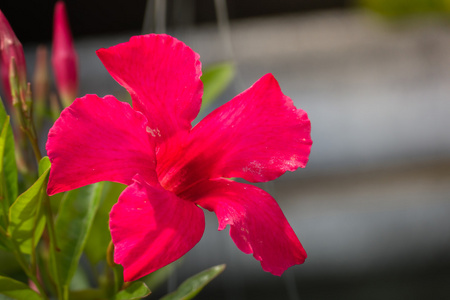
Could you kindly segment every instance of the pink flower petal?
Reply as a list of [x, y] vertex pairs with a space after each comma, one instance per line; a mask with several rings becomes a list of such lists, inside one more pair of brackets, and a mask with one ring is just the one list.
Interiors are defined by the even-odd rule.
[[184, 145], [184, 149], [164, 149], [158, 156], [157, 172], [162, 185], [178, 192], [201, 180], [222, 177], [228, 178], [239, 177], [252, 182], [259, 182], [272, 180], [280, 176], [287, 171], [294, 171], [299, 167], [305, 167], [308, 160], [312, 142], [310, 136], [311, 126], [306, 112], [295, 107], [291, 99], [283, 94], [276, 80], [272, 74], [266, 74], [251, 87], [207, 116], [192, 129], [189, 140], [179, 144]]
[[193, 203], [181, 199], [171, 192], [167, 191], [158, 185], [152, 186], [148, 184], [139, 175], [134, 178], [135, 183], [126, 188], [113, 208], [110, 214], [110, 227], [112, 238], [115, 248], [114, 261], [124, 267], [124, 281], [130, 281], [135, 280], [152, 272], [178, 259], [198, 243], [203, 234], [205, 225], [203, 211]]
[[82, 98], [76, 99], [73, 104], [63, 111], [60, 117], [50, 130], [46, 147], [48, 155], [52, 164], [47, 192], [51, 195], [101, 181], [112, 181], [130, 185], [135, 174], [140, 173], [149, 181], [156, 180], [154, 147], [151, 136], [146, 132], [147, 120], [142, 114], [132, 109], [130, 105], [119, 101], [112, 96], [101, 98], [95, 95], [88, 95]]
[[201, 105], [201, 98], [203, 91], [203, 85], [200, 80], [201, 72], [201, 64], [199, 60], [199, 55], [183, 43], [174, 38], [167, 35], [157, 35], [152, 34], [132, 37], [129, 42], [120, 44], [106, 49], [98, 49], [97, 54], [113, 78], [128, 90], [133, 100], [133, 107], [144, 114], [148, 119], [152, 134], [158, 139], [165, 139], [183, 131], [188, 131], [191, 127], [191, 123], [198, 113]]
[[256, 187], [246, 184], [239, 183], [224, 179], [218, 179], [203, 182], [184, 193], [183, 197], [195, 199], [197, 204], [216, 213], [219, 223], [219, 230], [223, 230], [229, 223], [230, 227], [230, 236], [240, 250], [247, 254], [253, 253], [254, 259], [260, 260], [262, 269], [275, 275], [280, 275], [288, 268], [294, 265], [303, 263], [307, 256], [305, 251], [275, 200], [266, 192]]

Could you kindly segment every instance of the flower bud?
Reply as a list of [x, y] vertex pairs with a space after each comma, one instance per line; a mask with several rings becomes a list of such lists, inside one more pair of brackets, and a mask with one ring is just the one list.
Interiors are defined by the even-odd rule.
[[[10, 81], [10, 74], [13, 73], [17, 81], [17, 88], [20, 90], [25, 91], [27, 87], [26, 72], [26, 66], [23, 48], [3, 13], [0, 10], [0, 53], [1, 75], [1, 80], [4, 88], [5, 94], [9, 104], [12, 104], [12, 99]], [[12, 61], [15, 63], [14, 70], [11, 70], [12, 66]]]
[[55, 6], [54, 14], [52, 56], [52, 64], [57, 86], [63, 105], [66, 107], [71, 104], [76, 97], [78, 88], [78, 58], [74, 47], [73, 38], [70, 29], [65, 5], [63, 1], [58, 1]]
[[48, 61], [48, 57], [47, 50], [46, 46], [41, 45], [37, 47], [36, 56], [36, 61], [34, 74], [33, 79], [33, 89], [34, 87], [33, 94], [35, 99], [35, 103], [44, 106], [49, 96], [49, 78]]
[[48, 56], [46, 47], [42, 45], [37, 47], [36, 56], [36, 61], [34, 74], [33, 79], [33, 88], [34, 106], [34, 110], [35, 126], [38, 131], [42, 128], [43, 122], [49, 110], [49, 94], [50, 88], [49, 79]]

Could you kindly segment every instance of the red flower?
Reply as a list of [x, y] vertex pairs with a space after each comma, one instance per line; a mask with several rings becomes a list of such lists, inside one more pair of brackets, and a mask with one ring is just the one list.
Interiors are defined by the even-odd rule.
[[16, 36], [9, 23], [3, 13], [0, 10], [0, 57], [1, 73], [2, 83], [5, 90], [6, 97], [8, 98], [9, 103], [11, 103], [12, 99], [10, 83], [11, 61], [13, 57], [17, 68], [16, 70], [18, 79], [19, 88], [25, 91], [27, 87], [26, 74], [26, 64], [22, 45]]
[[276, 202], [268, 193], [254, 186], [232, 181], [226, 178], [239, 177], [254, 182], [274, 180], [286, 171], [293, 171], [307, 163], [311, 145], [309, 120], [305, 111], [295, 108], [291, 99], [283, 94], [275, 78], [270, 74], [265, 75], [247, 90], [214, 111], [192, 129], [191, 123], [199, 112], [202, 93], [200, 56], [183, 43], [167, 35], [145, 35], [131, 38], [129, 42], [96, 52], [111, 75], [131, 93], [134, 108], [109, 96], [102, 98], [92, 94], [78, 99], [62, 113], [49, 134], [47, 149], [52, 165], [48, 188], [50, 195], [100, 181], [113, 181], [128, 185], [110, 213], [110, 228], [115, 250], [115, 262], [124, 266], [124, 281], [134, 280], [158, 269], [181, 257], [199, 241], [204, 232], [204, 214], [200, 206], [217, 214], [220, 231], [229, 224], [231, 237], [240, 250], [253, 256], [260, 261], [263, 269], [279, 276], [290, 266], [304, 262], [306, 253]]
[[69, 25], [65, 4], [63, 1], [59, 1], [55, 4], [54, 13], [53, 34], [52, 57], [51, 57], [53, 69], [59, 94], [64, 105], [66, 106], [70, 105], [77, 96], [78, 86], [78, 59]]

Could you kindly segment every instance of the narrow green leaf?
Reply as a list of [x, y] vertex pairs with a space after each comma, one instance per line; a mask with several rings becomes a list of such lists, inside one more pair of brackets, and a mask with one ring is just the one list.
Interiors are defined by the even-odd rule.
[[150, 289], [146, 286], [146, 284], [142, 282], [136, 281], [137, 282], [133, 282], [130, 286], [123, 290], [117, 293], [115, 297], [115, 300], [127, 300], [140, 299], [147, 296], [151, 293]]
[[109, 229], [109, 214], [113, 205], [117, 202], [118, 198], [126, 186], [122, 184], [111, 182], [105, 182], [101, 203], [94, 220], [85, 248], [85, 253], [93, 266], [102, 260], [106, 259], [106, 254], [107, 248], [111, 240]]
[[[10, 221], [8, 231], [14, 241], [18, 244], [21, 251], [26, 254], [31, 254], [32, 249], [36, 246], [42, 234], [45, 224], [45, 217], [44, 217], [41, 203], [46, 191], [47, 177], [51, 168], [48, 168], [29, 189], [19, 196], [10, 208], [9, 213]], [[31, 244], [34, 239], [34, 245]]]
[[0, 128], [1, 129], [0, 134], [0, 168], [3, 174], [3, 167], [4, 155], [6, 144], [7, 133], [9, 128], [10, 117], [8, 116], [7, 115], [4, 121], [1, 125], [2, 125]]
[[225, 268], [224, 264], [218, 265], [203, 271], [189, 278], [180, 285], [176, 291], [165, 296], [160, 300], [187, 300], [191, 299], [197, 295], [206, 285], [221, 273], [222, 273]]
[[[4, 179], [5, 177], [3, 165], [4, 155], [6, 143], [7, 131], [9, 127], [9, 116], [6, 116], [1, 128], [0, 135], [0, 207], [0, 218], [6, 218], [7, 220], [8, 211], [10, 203], [7, 192], [6, 183]], [[4, 219], [1, 224], [5, 224], [5, 228], [6, 228], [8, 221]]]
[[42, 158], [39, 163], [38, 170], [39, 176], [41, 176], [49, 167], [50, 169], [51, 163], [49, 159], [48, 156], [46, 156]]
[[[57, 194], [50, 196], [49, 195], [51, 211], [55, 212], [59, 211], [60, 204], [62, 201], [62, 197], [66, 194], [64, 193], [57, 193]], [[39, 177], [48, 167], [52, 166], [48, 156], [44, 156], [39, 162], [38, 171]]]
[[[8, 126], [6, 129], [6, 137], [4, 143], [4, 151], [2, 152], [0, 166], [1, 171], [0, 174], [3, 174], [4, 181], [6, 188], [6, 199], [10, 205], [17, 197], [18, 191], [18, 175], [15, 157], [15, 151], [14, 138], [13, 133], [8, 120]], [[10, 117], [7, 114], [0, 98], [0, 124], [4, 124], [6, 119]]]
[[40, 300], [42, 299], [40, 295], [31, 289], [25, 284], [21, 282], [8, 277], [0, 276], [0, 293], [14, 299], [21, 300]]
[[204, 89], [202, 103], [202, 110], [208, 107], [228, 86], [231, 82], [234, 76], [235, 72], [235, 66], [231, 63], [225, 62], [209, 66], [203, 70], [203, 74], [201, 78], [204, 85]]
[[174, 262], [164, 267], [159, 269], [140, 279], [141, 281], [145, 282], [148, 287], [153, 291], [157, 290], [163, 283], [167, 281], [170, 276], [179, 264], [183, 257], [181, 257], [181, 258]]
[[56, 259], [58, 266], [58, 275], [59, 281], [62, 286], [68, 287], [78, 265], [79, 260], [83, 250], [97, 210], [99, 205], [103, 187], [103, 183], [98, 183], [93, 185], [88, 186], [68, 192], [63, 199], [57, 219], [55, 223], [56, 236], [58, 245], [60, 251], [56, 253]]

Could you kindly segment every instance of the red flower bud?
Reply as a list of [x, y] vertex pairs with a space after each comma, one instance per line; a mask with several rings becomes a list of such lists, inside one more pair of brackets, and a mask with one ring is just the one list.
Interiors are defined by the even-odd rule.
[[78, 59], [69, 25], [65, 4], [64, 2], [58, 1], [55, 6], [54, 15], [53, 39], [52, 54], [52, 64], [58, 90], [59, 93], [64, 106], [70, 105], [76, 97], [78, 88]]
[[23, 48], [3, 13], [0, 10], [0, 53], [1, 75], [1, 80], [9, 103], [11, 103], [12, 99], [10, 83], [10, 72], [12, 57], [14, 59], [16, 70], [14, 70], [18, 80], [19, 88], [26, 91], [27, 80], [26, 82], [26, 66]]

